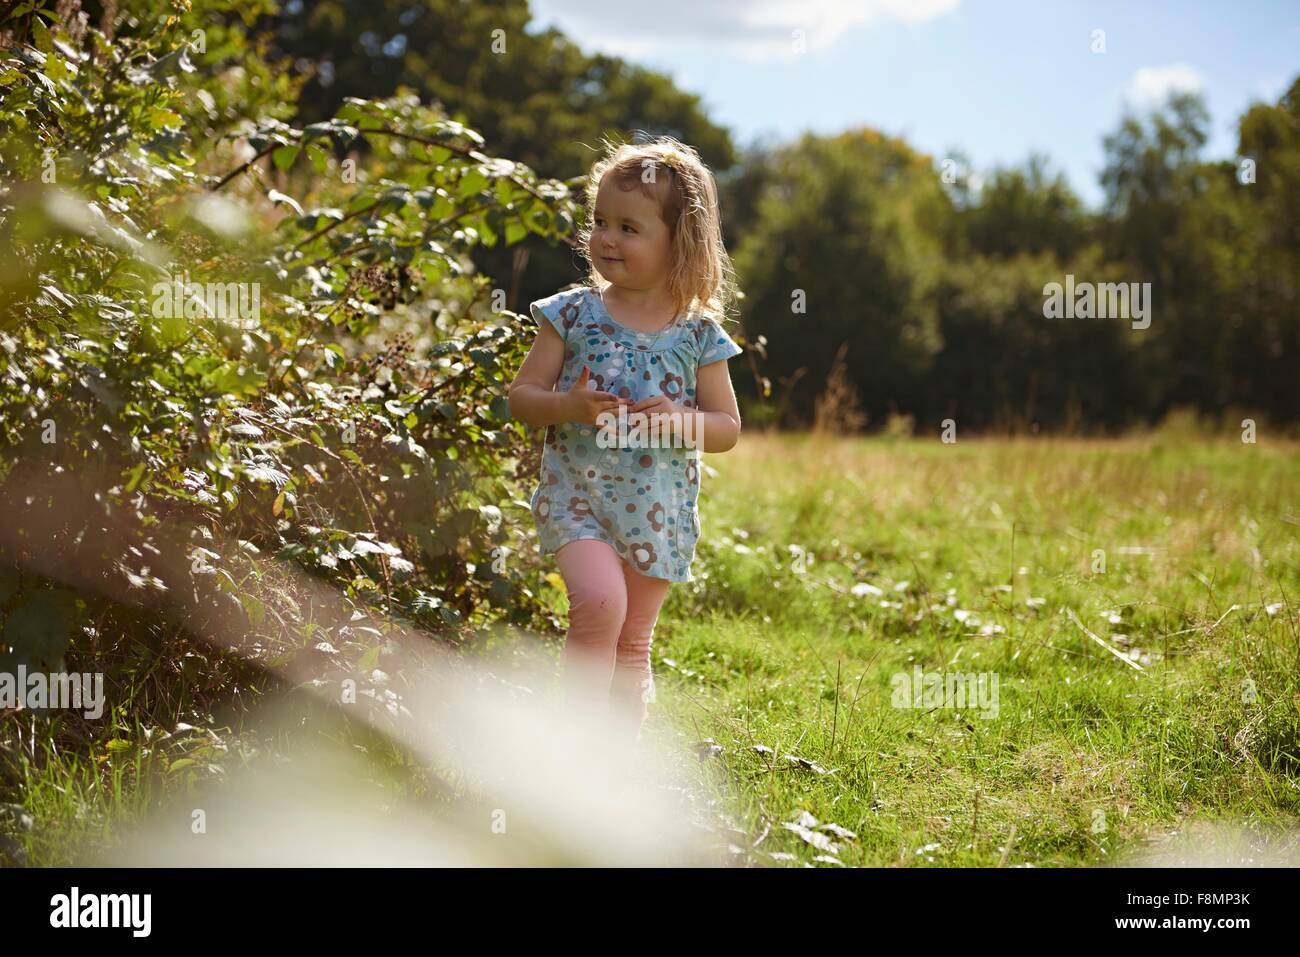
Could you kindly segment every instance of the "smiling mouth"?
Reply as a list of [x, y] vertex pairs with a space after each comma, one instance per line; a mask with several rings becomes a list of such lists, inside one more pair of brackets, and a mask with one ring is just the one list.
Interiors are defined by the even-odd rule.
[[610, 262], [621, 262], [624, 261], [620, 258], [605, 256], [600, 257], [603, 261]]

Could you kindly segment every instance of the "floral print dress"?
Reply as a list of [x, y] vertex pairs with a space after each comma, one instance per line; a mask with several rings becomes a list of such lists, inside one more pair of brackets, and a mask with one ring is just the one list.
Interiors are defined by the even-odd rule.
[[[678, 582], [694, 581], [690, 568], [701, 529], [697, 507], [700, 482], [699, 449], [680, 447], [651, 447], [647, 441], [632, 447], [605, 447], [598, 442], [596, 426], [572, 422], [547, 427], [539, 481], [530, 503], [543, 553], [552, 553], [568, 542], [585, 539], [603, 540], [643, 575]], [[686, 408], [695, 408], [697, 367], [736, 356], [743, 351], [714, 320], [696, 314], [683, 318], [661, 333], [641, 333], [622, 325], [607, 312], [596, 290], [583, 286], [531, 303], [530, 310], [537, 323], [549, 322], [566, 342], [565, 360], [555, 391], [567, 391], [586, 365], [590, 368], [590, 387], [638, 402], [659, 394]]]

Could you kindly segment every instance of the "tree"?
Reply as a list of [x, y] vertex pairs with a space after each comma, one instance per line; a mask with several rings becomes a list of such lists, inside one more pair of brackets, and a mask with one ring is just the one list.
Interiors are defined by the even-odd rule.
[[[712, 168], [725, 171], [736, 161], [729, 133], [708, 118], [697, 96], [679, 90], [667, 76], [606, 55], [588, 55], [556, 29], [529, 32], [530, 10], [525, 0], [484, 0], [470, 4], [453, 0], [290, 0], [272, 20], [275, 41], [271, 52], [287, 57], [311, 74], [299, 102], [299, 122], [309, 123], [331, 115], [345, 96], [387, 97], [403, 86], [481, 132], [489, 152], [514, 158], [544, 175], [571, 181], [588, 171], [605, 136], [628, 140], [637, 131], [674, 136], [693, 145]], [[509, 303], [516, 308], [581, 278], [578, 263], [570, 248], [532, 240], [520, 247], [527, 255], [495, 249], [475, 251], [474, 261], [493, 278], [494, 285], [513, 294]], [[523, 261], [528, 268], [516, 286], [515, 269]]]
[[744, 299], [743, 314], [748, 335], [767, 337], [768, 373], [776, 382], [802, 368], [808, 371], [794, 388], [791, 407], [794, 417], [806, 422], [829, 373], [836, 346], [846, 342], [849, 378], [862, 397], [864, 410], [876, 421], [892, 408], [907, 408], [919, 404], [929, 363], [940, 346], [937, 319], [929, 293], [942, 260], [944, 223], [951, 218], [951, 207], [929, 160], [902, 142], [865, 129], [830, 137], [807, 136], [769, 156], [753, 217], [734, 255]]
[[1152, 283], [1154, 310], [1151, 328], [1144, 333], [1144, 372], [1156, 390], [1156, 416], [1180, 405], [1201, 406], [1212, 404], [1221, 392], [1214, 363], [1207, 358], [1218, 355], [1225, 330], [1220, 320], [1219, 286], [1213, 281], [1214, 269], [1206, 262], [1212, 206], [1205, 201], [1213, 177], [1198, 156], [1207, 138], [1208, 114], [1200, 95], [1177, 92], [1145, 119], [1126, 113], [1115, 133], [1105, 137], [1106, 163], [1101, 179], [1108, 198], [1102, 232], [1107, 259], [1127, 266], [1130, 281]]
[[1235, 304], [1232, 340], [1228, 358], [1236, 394], [1267, 410], [1281, 422], [1297, 416], [1296, 370], [1300, 367], [1300, 75], [1275, 105], [1255, 104], [1239, 122], [1239, 163], [1223, 171], [1219, 183], [1243, 209], [1243, 241], [1231, 263]]
[[1052, 252], [1059, 260], [1068, 260], [1088, 242], [1089, 225], [1081, 203], [1061, 173], [1052, 174], [1048, 157], [1034, 153], [1022, 167], [996, 168], [978, 192], [978, 201], [963, 211], [962, 218], [970, 246], [976, 254], [995, 257]]

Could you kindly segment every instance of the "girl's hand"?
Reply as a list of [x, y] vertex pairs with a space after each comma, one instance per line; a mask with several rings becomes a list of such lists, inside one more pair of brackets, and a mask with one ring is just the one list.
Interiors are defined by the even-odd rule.
[[628, 409], [629, 413], [644, 412], [651, 416], [658, 414], [671, 414], [676, 413], [687, 414], [691, 411], [670, 401], [666, 396], [660, 394], [637, 402]]
[[[699, 429], [702, 423], [689, 421], [688, 417], [694, 414], [697, 410], [672, 402], [665, 396], [661, 394], [640, 401], [629, 407], [629, 414], [644, 413], [647, 417], [647, 424], [652, 428], [657, 428], [661, 435], [671, 436], [674, 443], [683, 442], [689, 448], [697, 447], [699, 443]], [[680, 415], [676, 420], [669, 418], [674, 415]]]
[[579, 377], [565, 394], [568, 404], [569, 420], [595, 427], [599, 425], [597, 418], [607, 411], [616, 415], [620, 405], [624, 405], [627, 401], [607, 392], [588, 389], [587, 385], [590, 378], [589, 369], [585, 364]]

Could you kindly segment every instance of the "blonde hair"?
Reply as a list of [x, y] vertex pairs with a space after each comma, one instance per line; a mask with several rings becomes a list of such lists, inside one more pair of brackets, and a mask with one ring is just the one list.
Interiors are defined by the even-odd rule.
[[628, 191], [638, 187], [646, 197], [658, 200], [661, 218], [669, 228], [671, 248], [668, 287], [675, 304], [674, 318], [685, 312], [698, 311], [715, 320], [726, 320], [734, 307], [736, 290], [734, 269], [722, 239], [717, 187], [713, 176], [694, 149], [667, 135], [641, 144], [618, 144], [605, 140], [606, 154], [594, 164], [588, 176], [587, 211], [579, 236], [581, 253], [588, 266], [587, 284], [600, 291], [609, 285], [598, 273], [590, 257], [589, 246], [594, 220], [595, 199], [601, 182], [608, 174], [619, 188]]

